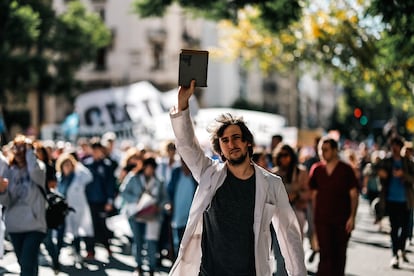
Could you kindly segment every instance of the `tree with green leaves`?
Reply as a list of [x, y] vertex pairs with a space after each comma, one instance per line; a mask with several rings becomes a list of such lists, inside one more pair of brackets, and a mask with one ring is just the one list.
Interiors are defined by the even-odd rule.
[[226, 1], [220, 0], [206, 0], [200, 1], [192, 0], [134, 0], [133, 5], [135, 11], [142, 17], [156, 16], [160, 17], [164, 15], [168, 7], [173, 3], [177, 3], [191, 14], [200, 15], [208, 19], [217, 20], [221, 20], [225, 19], [233, 21], [235, 24], [238, 20], [238, 11], [248, 6], [251, 6], [261, 11], [261, 18], [256, 21], [267, 28], [275, 32], [286, 28], [290, 22], [300, 19], [301, 13], [300, 0], [280, 0], [276, 1], [262, 0], [230, 0]]
[[[414, 24], [414, 1], [398, 0], [390, 2], [385, 0], [359, 1], [333, 1], [323, 4], [317, 1], [293, 1], [289, 4], [283, 1], [165, 1], [135, 0], [136, 11], [142, 16], [159, 15], [163, 14], [165, 7], [175, 2], [195, 13], [210, 18], [220, 20], [221, 39], [217, 50], [222, 56], [235, 59], [240, 57], [247, 68], [256, 61], [264, 73], [279, 72], [295, 72], [300, 76], [302, 70], [314, 72], [316, 63], [320, 75], [330, 75], [335, 82], [342, 87], [344, 92], [341, 98], [332, 123], [332, 127], [339, 128], [347, 135], [353, 127], [355, 132], [361, 134], [358, 138], [363, 138], [393, 117], [401, 122], [400, 133], [405, 133], [404, 123], [406, 118], [414, 116], [413, 86], [414, 82], [414, 42], [413, 38]], [[353, 112], [356, 107], [364, 111], [364, 120], [355, 120]], [[308, 63], [311, 67], [303, 66]]]
[[110, 31], [106, 27], [98, 14], [87, 11], [80, 1], [72, 1], [68, 2], [66, 9], [62, 14], [56, 14], [51, 0], [2, 0], [0, 5], [0, 95], [2, 104], [6, 104], [8, 98], [12, 97], [14, 101], [26, 101], [28, 91], [37, 91], [39, 106], [39, 115], [38, 122], [42, 124], [43, 118], [43, 97], [45, 93], [69, 95], [82, 84], [75, 78], [75, 74], [82, 65], [94, 61], [99, 49], [109, 44], [111, 37]]

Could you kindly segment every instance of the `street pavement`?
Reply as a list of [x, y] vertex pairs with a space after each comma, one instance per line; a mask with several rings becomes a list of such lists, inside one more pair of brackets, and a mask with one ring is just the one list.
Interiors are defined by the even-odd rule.
[[[383, 219], [381, 230], [379, 225], [373, 224], [374, 219], [366, 200], [361, 198], [357, 214], [356, 228], [353, 233], [348, 248], [347, 255], [346, 276], [414, 276], [414, 245], [407, 246], [408, 258], [412, 261], [409, 263], [400, 263], [400, 270], [390, 268], [391, 253], [388, 218]], [[135, 263], [133, 258], [130, 253], [130, 247], [126, 238], [122, 236], [118, 236], [113, 241], [111, 248], [113, 253], [110, 258], [104, 248], [98, 247], [95, 260], [86, 262], [81, 265], [74, 265], [74, 258], [71, 251], [68, 247], [63, 248], [61, 253], [60, 260], [62, 264], [62, 268], [58, 275], [95, 276], [121, 276], [132, 275]], [[5, 244], [6, 252], [3, 260], [0, 260], [0, 275], [10, 276], [19, 274], [19, 268], [10, 243], [6, 241]], [[43, 253], [40, 259], [39, 276], [50, 276], [55, 275], [49, 265], [50, 259], [42, 246]], [[306, 263], [308, 270], [308, 275], [316, 275], [318, 259], [318, 254], [311, 264], [308, 260], [311, 253], [308, 241], [305, 239], [304, 244]], [[163, 265], [160, 272], [154, 274], [158, 276], [166, 276], [172, 263], [167, 260], [163, 260]]]

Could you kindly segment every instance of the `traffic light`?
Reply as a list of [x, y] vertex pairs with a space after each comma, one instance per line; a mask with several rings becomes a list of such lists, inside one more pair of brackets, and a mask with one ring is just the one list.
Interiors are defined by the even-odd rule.
[[355, 108], [354, 110], [354, 114], [353, 112], [355, 118], [359, 119], [360, 117], [361, 119], [362, 114], [362, 110], [359, 108]]
[[353, 114], [355, 118], [359, 120], [360, 125], [365, 126], [367, 125], [368, 121], [368, 120], [367, 116], [363, 115], [363, 112], [361, 108], [357, 107], [354, 110]]
[[367, 125], [368, 121], [368, 118], [364, 115], [362, 115], [359, 120], [360, 124], [363, 126]]

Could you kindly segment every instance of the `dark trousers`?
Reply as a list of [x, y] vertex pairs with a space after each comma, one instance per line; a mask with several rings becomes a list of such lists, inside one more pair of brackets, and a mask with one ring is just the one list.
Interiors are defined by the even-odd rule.
[[10, 236], [17, 259], [21, 269], [21, 276], [38, 276], [38, 257], [40, 245], [45, 237], [45, 233], [34, 231], [29, 232], [17, 233], [10, 233]]
[[344, 276], [345, 270], [346, 257], [346, 253], [348, 241], [350, 236], [346, 233], [345, 228], [345, 224], [334, 224], [316, 223], [316, 231], [319, 243], [320, 251], [320, 263], [319, 261], [317, 276]]
[[163, 213], [161, 229], [160, 233], [160, 237], [158, 245], [158, 249], [160, 256], [160, 260], [162, 256], [162, 253], [161, 255], [162, 250], [166, 249], [168, 252], [167, 258], [170, 258], [171, 260], [175, 259], [176, 255], [174, 251], [171, 223], [171, 215], [166, 213]]
[[410, 211], [407, 207], [406, 203], [387, 202], [387, 211], [388, 211], [391, 228], [392, 254], [397, 257], [398, 250], [406, 251], [405, 250], [406, 241], [408, 237], [410, 216]]
[[282, 255], [275, 231], [272, 224], [271, 223], [270, 227], [272, 242], [272, 246], [276, 263], [276, 272], [272, 275], [277, 276], [286, 276], [288, 275], [285, 267], [285, 261]]
[[111, 231], [107, 228], [106, 224], [106, 220], [107, 214], [104, 209], [105, 204], [95, 203], [89, 203], [89, 207], [90, 207], [95, 236], [93, 237], [89, 237], [85, 238], [86, 251], [95, 254], [95, 243], [101, 243], [105, 248], [109, 249], [109, 241], [112, 236]]
[[413, 236], [414, 224], [414, 211], [411, 207], [410, 211], [409, 224], [408, 234], [408, 238], [411, 242]]
[[56, 231], [60, 231], [63, 233], [63, 230], [58, 230], [64, 226], [62, 226], [56, 230], [52, 229], [48, 229], [47, 232], [46, 236], [43, 242], [52, 260], [53, 266], [54, 270], [55, 269], [59, 268], [59, 257], [60, 249], [62, 248], [63, 244], [63, 234], [61, 236], [59, 232], [57, 235], [57, 240], [58, 244], [55, 244], [53, 240], [53, 236]]

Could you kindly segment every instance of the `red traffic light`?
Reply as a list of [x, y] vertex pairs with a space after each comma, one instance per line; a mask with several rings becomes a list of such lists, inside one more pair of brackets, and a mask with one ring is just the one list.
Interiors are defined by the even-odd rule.
[[354, 117], [356, 118], [360, 118], [362, 115], [362, 110], [359, 108], [355, 108], [354, 111]]

